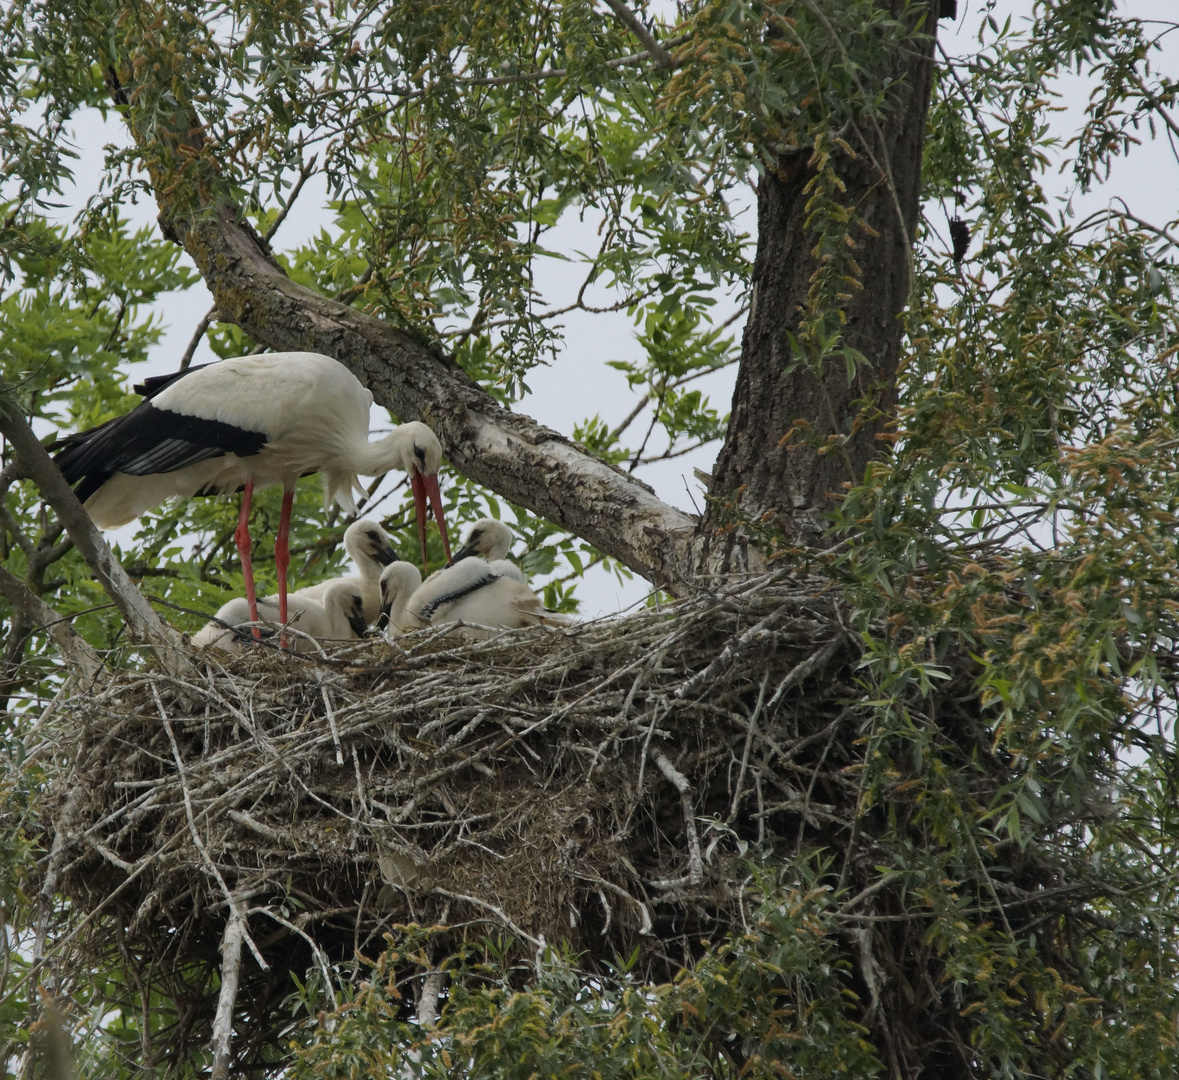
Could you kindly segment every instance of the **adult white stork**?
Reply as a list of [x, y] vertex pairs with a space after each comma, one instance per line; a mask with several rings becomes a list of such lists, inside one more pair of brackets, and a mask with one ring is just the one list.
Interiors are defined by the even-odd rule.
[[343, 542], [346, 550], [352, 558], [358, 571], [358, 575], [332, 578], [297, 590], [289, 594], [291, 598], [298, 596], [313, 600], [321, 600], [326, 590], [337, 581], [355, 583], [360, 589], [364, 600], [363, 609], [366, 622], [370, 624], [376, 620], [381, 606], [381, 574], [386, 567], [397, 562], [398, 557], [392, 547], [387, 533], [378, 523], [367, 519], [361, 519], [352, 523], [344, 533]]
[[292, 352], [240, 357], [148, 379], [135, 389], [147, 399], [128, 414], [60, 440], [56, 462], [99, 528], [119, 527], [171, 496], [208, 495], [243, 490], [242, 504], [235, 539], [241, 558], [250, 615], [257, 616], [248, 524], [253, 488], [279, 484], [284, 490], [275, 555], [278, 578], [280, 621], [286, 622], [288, 539], [294, 488], [299, 476], [323, 472], [326, 506], [333, 498], [354, 515], [357, 511], [353, 492], [360, 490], [358, 475], [377, 476], [397, 467], [409, 473], [415, 501], [424, 563], [426, 559], [426, 498], [431, 500], [448, 559], [450, 552], [437, 479], [442, 447], [424, 423], [406, 423], [375, 443], [367, 441], [371, 393], [339, 362], [320, 353]]
[[[234, 598], [221, 607], [211, 621], [193, 636], [193, 643], [198, 646], [213, 646], [228, 652], [240, 651], [243, 636], [238, 627], [260, 620], [285, 637], [284, 646], [297, 653], [315, 650], [315, 643], [355, 639], [363, 636], [368, 626], [363, 613], [363, 591], [359, 583], [341, 580], [329, 584], [319, 602], [293, 592], [288, 598], [291, 617], [289, 624], [279, 616], [278, 605], [273, 597], [264, 597], [257, 602], [258, 618], [252, 618], [246, 598]], [[283, 635], [288, 627], [299, 633]]]
[[[545, 608], [541, 600], [527, 585], [519, 568], [505, 558], [513, 539], [510, 529], [501, 522], [486, 518], [472, 526], [452, 565], [432, 575], [415, 591], [406, 604], [405, 621], [422, 626], [456, 623], [473, 624], [466, 632], [478, 636], [485, 632], [485, 628], [520, 628], [538, 624], [563, 625], [573, 621], [569, 617]], [[488, 561], [483, 554], [496, 557]]]

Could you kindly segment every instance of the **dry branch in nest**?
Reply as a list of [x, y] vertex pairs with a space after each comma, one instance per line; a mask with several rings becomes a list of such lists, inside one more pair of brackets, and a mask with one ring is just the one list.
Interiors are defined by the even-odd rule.
[[[434, 632], [353, 646], [325, 661], [262, 652], [235, 658], [206, 654], [192, 679], [156, 672], [124, 675], [64, 708], [55, 736], [64, 769], [55, 787], [54, 873], [92, 958], [133, 966], [136, 985], [153, 985], [187, 1006], [170, 1039], [172, 1052], [213, 1041], [225, 1065], [231, 1023], [256, 1041], [234, 1049], [241, 1060], [266, 1054], [291, 977], [381, 951], [383, 935], [400, 922], [446, 925], [451, 942], [506, 936], [529, 958], [545, 943], [566, 945], [594, 972], [639, 948], [638, 974], [669, 979], [705, 937], [718, 940], [746, 918], [739, 850], [762, 843], [783, 857], [816, 845], [844, 854], [843, 883], [853, 895], [871, 878], [872, 848], [858, 814], [866, 690], [857, 684], [858, 641], [823, 584], [776, 574], [659, 610], [559, 631], [518, 631], [470, 644]], [[860, 942], [866, 1000], [875, 1000], [888, 958]], [[952, 717], [966, 756], [986, 742], [983, 728], [960, 711]], [[235, 998], [214, 980], [225, 958], [240, 986]]]

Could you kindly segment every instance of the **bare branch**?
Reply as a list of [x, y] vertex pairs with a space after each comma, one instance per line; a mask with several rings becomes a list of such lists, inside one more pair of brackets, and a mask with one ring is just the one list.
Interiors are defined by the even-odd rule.
[[438, 1001], [445, 982], [446, 975], [443, 971], [435, 969], [430, 971], [424, 976], [417, 1009], [417, 1022], [424, 1028], [431, 1028], [435, 1026], [438, 1016]]
[[343, 304], [349, 304], [364, 292], [365, 287], [371, 281], [373, 274], [373, 268], [370, 262], [353, 287], [344, 289], [337, 293], [334, 299]]
[[622, 0], [604, 0], [617, 17], [640, 41], [655, 60], [658, 68], [669, 69], [675, 66], [675, 61], [667, 50], [642, 23]]
[[23, 461], [28, 474], [59, 518], [76, 546], [123, 617], [131, 640], [153, 647], [159, 659], [169, 670], [189, 668], [189, 663], [178, 648], [179, 636], [161, 620], [132, 582], [117, 560], [69, 486], [32, 431], [14, 395], [6, 383], [0, 382], [0, 430]]
[[696, 827], [691, 787], [687, 779], [677, 770], [660, 750], [650, 750], [651, 757], [662, 773], [676, 788], [680, 794], [689, 854], [688, 885], [699, 885], [703, 880], [703, 862], [699, 835]]
[[211, 1047], [214, 1054], [210, 1080], [228, 1080], [231, 1052], [233, 1011], [239, 982], [242, 941], [245, 935], [245, 920], [238, 906], [232, 904], [221, 944], [222, 959], [220, 991], [213, 1028]]
[[268, 244], [284, 222], [307, 180], [314, 172], [316, 158], [312, 157], [311, 161], [301, 164], [299, 176], [286, 200], [281, 206], [279, 212], [263, 236], [263, 240]]
[[215, 304], [198, 323], [180, 360], [178, 367], [178, 371], [186, 371], [190, 366], [193, 356], [210, 324], [217, 318], [217, 309]]
[[607, 446], [611, 445], [620, 438], [622, 434], [638, 416], [649, 402], [649, 394], [644, 394], [632, 410], [611, 433], [607, 441]]
[[527, 933], [521, 928], [499, 907], [473, 896], [450, 891], [436, 886], [431, 891], [452, 900], [462, 901], [491, 912], [501, 920], [514, 934], [538, 948], [543, 948], [543, 941]]

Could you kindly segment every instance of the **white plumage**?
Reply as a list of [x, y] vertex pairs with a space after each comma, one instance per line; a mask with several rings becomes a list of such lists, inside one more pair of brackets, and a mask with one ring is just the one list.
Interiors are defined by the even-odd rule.
[[422, 584], [421, 576], [415, 565], [402, 561], [396, 561], [385, 567], [380, 576], [380, 611], [377, 626], [391, 635], [396, 636], [418, 628], [423, 625], [408, 614], [408, 604], [412, 595]]
[[486, 632], [484, 628], [520, 628], [539, 624], [566, 624], [572, 621], [568, 617], [546, 609], [540, 599], [528, 588], [519, 569], [505, 558], [513, 539], [510, 529], [501, 522], [485, 518], [472, 526], [452, 565], [432, 575], [413, 594], [406, 605], [406, 620], [421, 626], [463, 622], [469, 634], [478, 635]]
[[[329, 584], [319, 602], [293, 592], [288, 598], [290, 618], [289, 627], [298, 633], [285, 633], [288, 647], [296, 653], [314, 651], [315, 646], [308, 637], [322, 644], [334, 641], [353, 640], [362, 636], [367, 628], [363, 613], [363, 594], [359, 583], [338, 580]], [[255, 621], [260, 621], [274, 632], [282, 633], [285, 625], [280, 618], [275, 597], [265, 597], [257, 602], [259, 620], [253, 620], [246, 599], [240, 597], [229, 601], [219, 609], [214, 618], [193, 636], [193, 644], [204, 647], [216, 647], [228, 652], [239, 652], [245, 639], [241, 627]]]
[[453, 562], [456, 563], [470, 557], [480, 557], [489, 562], [505, 560], [510, 550], [515, 538], [510, 528], [503, 522], [493, 518], [485, 518], [475, 522], [469, 529], [462, 545], [454, 555]]
[[375, 443], [367, 440], [372, 395], [341, 363], [318, 353], [293, 352], [241, 357], [146, 380], [137, 390], [147, 398], [133, 411], [92, 429], [62, 438], [56, 461], [97, 525], [105, 529], [122, 525], [171, 496], [192, 496], [244, 490], [236, 541], [241, 556], [249, 606], [256, 613], [248, 524], [253, 487], [281, 484], [284, 496], [275, 553], [279, 582], [279, 603], [285, 617], [289, 521], [295, 483], [304, 474], [323, 472], [326, 503], [334, 499], [354, 514], [360, 475], [377, 476], [395, 468], [410, 474], [425, 562], [425, 520], [427, 495], [432, 503], [448, 558], [449, 548], [436, 474], [441, 460], [441, 445], [426, 425], [408, 422]]
[[396, 562], [398, 558], [384, 529], [376, 522], [361, 518], [349, 526], [343, 537], [344, 546], [356, 565], [358, 575], [333, 578], [297, 590], [289, 594], [290, 598], [298, 596], [317, 601], [321, 600], [327, 588], [337, 582], [355, 583], [360, 589], [363, 597], [363, 610], [366, 623], [371, 625], [376, 619], [381, 606], [381, 573], [387, 566]]
[[496, 576], [512, 578], [526, 585], [527, 581], [523, 573], [517, 565], [507, 558], [515, 538], [509, 526], [497, 519], [485, 518], [477, 521], [470, 527], [461, 547], [455, 554], [452, 565], [471, 558], [475, 558], [486, 562]]

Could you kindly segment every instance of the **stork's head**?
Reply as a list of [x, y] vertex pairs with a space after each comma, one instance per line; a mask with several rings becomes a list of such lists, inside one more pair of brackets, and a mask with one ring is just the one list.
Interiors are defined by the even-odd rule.
[[349, 581], [337, 581], [328, 586], [323, 595], [322, 603], [325, 610], [342, 618], [354, 637], [359, 638], [363, 637], [367, 629], [367, 623], [364, 617], [363, 604], [363, 593], [356, 583]]
[[402, 625], [404, 621], [404, 609], [406, 601], [422, 583], [422, 578], [416, 567], [409, 563], [398, 560], [385, 567], [380, 577], [380, 611], [376, 625], [378, 630], [385, 630], [391, 627], [394, 632], [402, 632], [406, 627]]
[[469, 528], [462, 546], [456, 553], [452, 562], [456, 563], [468, 557], [480, 557], [489, 561], [505, 559], [514, 541], [514, 536], [510, 528], [503, 522], [489, 517], [476, 522]]
[[374, 563], [382, 567], [389, 565], [397, 556], [391, 545], [388, 535], [378, 523], [367, 519], [359, 519], [349, 526], [344, 535], [344, 547], [359, 566], [366, 562]]
[[447, 562], [451, 557], [450, 548], [437, 475], [442, 456], [441, 445], [432, 430], [423, 423], [414, 421], [403, 424], [395, 432], [403, 459], [401, 467], [409, 474], [415, 503], [423, 561], [423, 571], [428, 573], [426, 530], [427, 497], [432, 507], [442, 540]]

